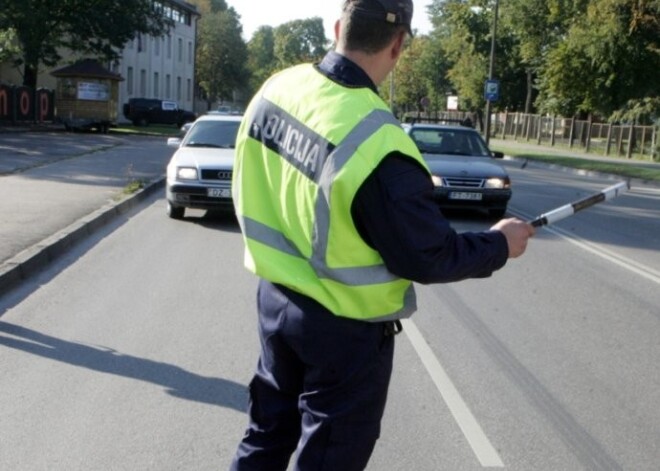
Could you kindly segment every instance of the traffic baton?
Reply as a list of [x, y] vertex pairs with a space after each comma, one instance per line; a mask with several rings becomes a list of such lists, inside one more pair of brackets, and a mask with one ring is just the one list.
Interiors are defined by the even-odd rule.
[[622, 192], [630, 188], [629, 182], [621, 182], [606, 188], [601, 191], [574, 202], [562, 206], [541, 215], [528, 223], [536, 227], [552, 224], [572, 215], [577, 212], [601, 202], [610, 200], [618, 196]]

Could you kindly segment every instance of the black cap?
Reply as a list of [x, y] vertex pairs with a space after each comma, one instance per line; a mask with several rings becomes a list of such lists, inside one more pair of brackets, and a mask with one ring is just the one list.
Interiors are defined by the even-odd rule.
[[356, 1], [353, 14], [367, 17], [379, 20], [395, 25], [401, 25], [405, 26], [411, 36], [412, 34], [411, 24], [413, 13], [413, 5], [412, 0], [368, 0], [364, 1]]

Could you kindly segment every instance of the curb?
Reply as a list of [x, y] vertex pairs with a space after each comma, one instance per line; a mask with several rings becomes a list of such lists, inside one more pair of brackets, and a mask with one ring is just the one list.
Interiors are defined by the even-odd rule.
[[79, 219], [64, 229], [26, 249], [0, 265], [0, 296], [35, 274], [64, 254], [81, 241], [109, 223], [119, 216], [126, 213], [148, 197], [164, 187], [165, 176], [151, 182], [140, 190], [117, 201], [110, 202], [101, 208]]

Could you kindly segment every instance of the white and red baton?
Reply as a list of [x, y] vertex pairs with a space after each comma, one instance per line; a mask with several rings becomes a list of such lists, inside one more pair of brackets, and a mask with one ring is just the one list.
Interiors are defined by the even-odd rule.
[[606, 188], [601, 191], [574, 202], [562, 206], [541, 215], [528, 223], [536, 227], [552, 224], [572, 215], [579, 211], [601, 202], [615, 198], [622, 192], [629, 189], [630, 185], [626, 182], [621, 182]]

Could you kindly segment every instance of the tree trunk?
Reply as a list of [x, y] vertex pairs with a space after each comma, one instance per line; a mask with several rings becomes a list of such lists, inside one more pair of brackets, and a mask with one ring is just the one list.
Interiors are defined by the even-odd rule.
[[527, 90], [525, 106], [525, 114], [530, 114], [532, 106], [533, 88], [533, 75], [531, 69], [527, 69], [526, 73], [527, 77]]
[[37, 90], [37, 85], [38, 71], [37, 66], [29, 64], [27, 61], [24, 65], [23, 72], [23, 85], [29, 87], [33, 90]]

